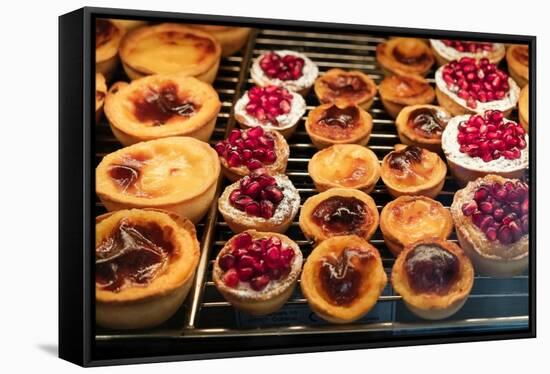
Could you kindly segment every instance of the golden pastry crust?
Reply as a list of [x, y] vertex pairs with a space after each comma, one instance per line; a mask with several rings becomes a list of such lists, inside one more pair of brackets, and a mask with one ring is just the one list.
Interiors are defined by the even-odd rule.
[[451, 118], [451, 114], [443, 108], [435, 105], [424, 104], [420, 105], [405, 106], [399, 113], [395, 122], [396, 126], [401, 142], [406, 145], [413, 145], [428, 149], [433, 152], [441, 152], [441, 135], [447, 123]]
[[96, 19], [95, 36], [96, 73], [102, 73], [108, 81], [113, 71], [116, 67], [118, 62], [118, 54], [119, 46], [126, 30], [120, 26], [107, 19]]
[[523, 128], [528, 132], [529, 126], [529, 86], [527, 83], [520, 92], [520, 95], [518, 103], [519, 117], [519, 121]]
[[245, 45], [248, 40], [251, 30], [250, 28], [240, 27], [221, 26], [211, 25], [188, 25], [191, 27], [200, 29], [213, 35], [217, 39], [221, 46], [222, 50], [222, 56], [227, 57], [232, 55], [239, 51]]
[[354, 144], [365, 145], [368, 143], [372, 129], [372, 119], [371, 115], [360, 107], [355, 105], [351, 106], [345, 106], [330, 103], [320, 105], [309, 112], [305, 125], [306, 130], [313, 143], [316, 148], [321, 149], [336, 144]]
[[450, 212], [439, 202], [424, 196], [400, 196], [386, 205], [382, 210], [380, 217], [380, 226], [386, 245], [394, 256], [398, 256], [405, 246], [425, 238], [436, 238], [445, 240], [450, 236], [453, 230], [453, 221]]
[[378, 87], [382, 103], [392, 118], [396, 118], [399, 112], [406, 106], [424, 104], [429, 104], [435, 100], [435, 93], [433, 88], [424, 78], [417, 76], [399, 76], [395, 75], [385, 78]]
[[153, 74], [167, 74], [180, 73], [188, 76], [192, 76], [207, 83], [212, 83], [216, 76], [221, 55], [221, 48], [219, 42], [210, 34], [203, 31], [178, 24], [165, 23], [157, 25], [141, 27], [127, 34], [121, 42], [119, 52], [125, 70], [130, 79], [134, 79]]
[[526, 45], [512, 45], [508, 47], [506, 54], [506, 59], [510, 75], [519, 86], [523, 87], [528, 84], [529, 80], [529, 47]]
[[164, 75], [158, 74], [129, 82], [116, 82], [108, 92], [105, 102], [105, 113], [114, 134], [123, 145], [127, 146], [138, 142], [173, 136], [189, 136], [204, 141], [208, 141], [213, 131], [221, 105], [218, 95], [213, 87], [195, 78], [179, 74]]
[[331, 69], [315, 80], [314, 90], [317, 97], [322, 104], [330, 103], [334, 103], [345, 106], [350, 105], [357, 105], [366, 110], [370, 109], [377, 91], [376, 85], [372, 79], [367, 75], [359, 71], [347, 71], [340, 69]]
[[136, 20], [116, 19], [110, 19], [110, 21], [111, 21], [119, 26], [123, 27], [126, 31], [131, 31], [139, 27], [147, 25], [147, 21]]
[[206, 212], [212, 202], [220, 172], [220, 166], [217, 154], [208, 144], [190, 137], [169, 137], [135, 144], [106, 155], [96, 169], [96, 193], [109, 211], [133, 208], [153, 207], [173, 211], [197, 223]]
[[[301, 281], [301, 289], [311, 309], [322, 318], [333, 323], [349, 323], [361, 318], [373, 308], [387, 283], [387, 279], [379, 252], [365, 240], [354, 235], [329, 238], [324, 241], [311, 252], [307, 259], [302, 272]], [[333, 301], [326, 291], [321, 280], [321, 268], [326, 259], [339, 259], [347, 248], [355, 250], [360, 254], [349, 260], [353, 263], [353, 268], [361, 273], [361, 282], [357, 286], [357, 295], [348, 303], [339, 305], [337, 302]]]
[[447, 171], [446, 165], [436, 153], [420, 148], [413, 146], [406, 146], [399, 144], [395, 146], [395, 150], [387, 154], [382, 161], [381, 172], [381, 176], [389, 192], [394, 198], [403, 195], [421, 195], [433, 198], [438, 195], [444, 184]]
[[107, 92], [107, 88], [105, 78], [102, 73], [96, 73], [95, 80], [95, 103], [96, 123], [99, 121], [103, 112], [103, 108]]
[[[369, 148], [354, 144], [337, 144], [317, 152], [310, 160], [308, 166], [308, 171], [318, 191], [322, 192], [330, 188], [338, 187], [359, 189], [367, 193], [372, 191], [380, 177], [380, 165], [376, 154]], [[338, 165], [337, 169], [333, 165]]]
[[155, 224], [162, 229], [164, 240], [168, 240], [173, 246], [172, 252], [163, 268], [146, 284], [127, 284], [118, 291], [106, 289], [96, 283], [96, 319], [98, 324], [107, 327], [124, 329], [152, 327], [165, 321], [177, 310], [185, 298], [190, 288], [199, 259], [199, 246], [194, 225], [188, 220], [174, 213], [155, 209], [132, 209], [108, 213], [96, 218], [96, 248], [109, 239], [122, 222], [129, 223], [133, 225], [146, 225]]
[[[426, 239], [406, 246], [396, 260], [392, 269], [391, 282], [396, 292], [401, 295], [407, 307], [414, 313], [425, 319], [437, 319], [446, 318], [453, 314], [460, 309], [468, 297], [473, 286], [474, 278], [474, 269], [469, 259], [461, 248], [457, 245], [449, 241], [430, 239]], [[459, 269], [457, 278], [450, 287], [444, 294], [440, 294], [433, 292], [419, 292], [412, 288], [407, 273], [405, 264], [409, 254], [418, 247], [423, 245], [436, 246], [445, 250], [453, 254], [458, 259]]]
[[222, 256], [232, 251], [232, 244], [237, 236], [232, 237], [219, 252], [214, 263], [212, 275], [215, 286], [225, 299], [229, 302], [236, 308], [252, 315], [264, 315], [272, 313], [280, 309], [292, 294], [294, 290], [302, 268], [303, 256], [299, 246], [292, 240], [288, 237], [282, 234], [273, 232], [261, 232], [254, 230], [247, 230], [246, 233], [250, 234], [253, 240], [264, 238], [276, 237], [280, 239], [283, 244], [293, 249], [294, 255], [289, 273], [283, 278], [274, 282], [271, 287], [267, 287], [261, 291], [255, 291], [249, 285], [245, 285], [236, 289], [228, 286], [224, 283], [223, 278], [224, 272], [220, 266], [219, 261]]
[[[368, 241], [377, 229], [379, 221], [379, 214], [374, 200], [368, 195], [360, 190], [345, 188], [332, 188], [309, 198], [304, 203], [300, 211], [299, 224], [302, 231], [307, 238], [314, 240], [317, 244], [331, 237], [345, 235], [356, 235]], [[358, 214], [363, 215], [359, 224], [350, 226], [351, 222], [347, 222], [347, 228], [341, 229], [340, 228], [336, 231], [330, 227], [325, 227], [316, 222], [314, 215], [319, 212], [319, 208], [328, 200], [334, 200], [340, 198], [346, 199], [349, 202], [354, 203], [358, 201], [362, 202], [362, 208], [358, 211], [347, 209], [351, 218]], [[335, 224], [342, 226], [340, 221]], [[346, 206], [344, 201], [343, 207]]]
[[416, 75], [425, 76], [429, 71], [434, 63], [434, 56], [431, 49], [422, 39], [410, 38], [394, 38], [385, 42], [378, 44], [376, 50], [376, 58], [384, 73], [388, 76], [393, 74], [402, 75]]

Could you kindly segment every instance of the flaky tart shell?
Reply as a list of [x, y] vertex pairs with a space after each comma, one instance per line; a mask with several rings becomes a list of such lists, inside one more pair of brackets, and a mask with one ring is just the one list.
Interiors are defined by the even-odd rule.
[[529, 126], [529, 86], [527, 83], [521, 90], [518, 104], [519, 116], [519, 121], [523, 128], [528, 132]]
[[[377, 92], [377, 88], [375, 82], [367, 75], [359, 71], [354, 70], [348, 71], [336, 68], [327, 71], [315, 80], [314, 87], [314, 91], [316, 96], [322, 104], [333, 103], [344, 106], [353, 105], [357, 105], [366, 110], [367, 110], [371, 107]], [[327, 85], [326, 82], [337, 78], [340, 75], [348, 75], [355, 76], [362, 80], [366, 85], [366, 91], [359, 98], [348, 98], [344, 96], [333, 98], [330, 97], [330, 89]]]
[[529, 80], [529, 62], [519, 58], [518, 59], [518, 55], [529, 55], [529, 47], [526, 45], [510, 45], [507, 50], [506, 55], [506, 59], [510, 75], [519, 86], [523, 87], [528, 84]]
[[429, 157], [432, 164], [432, 171], [430, 177], [424, 183], [416, 184], [408, 184], [405, 180], [402, 184], [389, 165], [389, 161], [391, 153], [404, 149], [405, 145], [397, 144], [394, 151], [387, 154], [382, 161], [381, 170], [381, 177], [391, 196], [395, 198], [404, 195], [420, 195], [435, 198], [441, 191], [445, 181], [447, 170], [446, 165], [438, 155], [425, 149], [422, 149], [422, 159]]
[[[381, 43], [377, 45], [376, 52], [376, 56], [378, 63], [386, 76], [394, 74], [401, 75], [416, 75], [425, 76], [429, 71], [434, 63], [434, 56], [431, 49], [422, 39], [397, 37]], [[398, 60], [393, 54], [396, 50], [411, 54], [415, 56], [424, 56], [420, 62], [404, 63]]]
[[238, 209], [231, 204], [229, 198], [230, 194], [240, 186], [240, 180], [226, 187], [222, 194], [218, 200], [218, 209], [231, 230], [235, 233], [239, 233], [251, 229], [263, 232], [270, 232], [285, 233], [290, 226], [300, 207], [300, 197], [298, 191], [287, 176], [283, 174], [272, 175], [277, 182], [277, 186], [282, 187], [283, 198], [277, 207], [273, 216], [268, 219], [260, 217], [249, 215], [245, 212]]
[[516, 181], [513, 179], [509, 179], [496, 175], [488, 175], [484, 177], [468, 183], [466, 187], [457, 191], [454, 196], [450, 210], [453, 218], [458, 240], [461, 246], [473, 262], [476, 270], [483, 274], [498, 277], [508, 277], [521, 274], [527, 269], [529, 258], [529, 235], [524, 235], [517, 241], [513, 243], [504, 245], [497, 240], [493, 241], [489, 241], [481, 230], [472, 222], [471, 218], [464, 215], [462, 211], [462, 205], [467, 202], [472, 201], [474, 192], [481, 186], [485, 184], [490, 184], [498, 182], [502, 184], [509, 180]]
[[294, 251], [295, 256], [292, 261], [289, 274], [283, 278], [275, 282], [271, 281], [269, 285], [262, 291], [256, 291], [252, 289], [246, 284], [238, 288], [232, 288], [226, 285], [223, 281], [224, 272], [219, 265], [219, 259], [225, 254], [230, 251], [235, 236], [228, 240], [224, 246], [219, 252], [214, 263], [212, 275], [215, 286], [225, 299], [235, 308], [252, 315], [264, 315], [272, 313], [280, 309], [292, 294], [294, 290], [302, 268], [303, 258], [302, 252], [297, 244], [287, 236], [280, 233], [272, 232], [262, 232], [254, 230], [246, 230], [245, 232], [251, 235], [254, 240], [269, 237], [277, 237], [287, 246], [291, 247]]
[[102, 289], [96, 286], [96, 321], [99, 325], [110, 328], [125, 329], [145, 328], [155, 326], [163, 322], [172, 316], [181, 305], [187, 295], [193, 280], [199, 258], [200, 250], [194, 225], [188, 220], [174, 213], [155, 209], [133, 209], [107, 213], [96, 218], [96, 246], [109, 236], [123, 218], [133, 223], [143, 223], [154, 222], [164, 229], [170, 228], [171, 232], [170, 240], [174, 246], [175, 252], [171, 257], [165, 269], [154, 277], [147, 285], [128, 286], [117, 292]]
[[124, 28], [111, 20], [105, 19], [99, 19], [96, 21], [109, 22], [112, 28], [112, 32], [108, 35], [106, 40], [97, 47], [97, 42], [98, 38], [96, 29], [96, 47], [95, 51], [96, 65], [96, 73], [100, 73], [108, 80], [109, 80], [118, 63], [118, 52], [121, 41], [126, 32]]
[[[360, 236], [365, 240], [369, 240], [375, 232], [379, 223], [379, 213], [375, 202], [371, 196], [359, 190], [348, 188], [332, 188], [320, 193], [312, 196], [305, 201], [300, 211], [299, 222], [300, 228], [306, 237], [318, 244], [327, 239], [334, 236], [351, 235], [351, 234]], [[334, 196], [353, 197], [363, 201], [368, 212], [368, 218], [363, 225], [359, 229], [364, 232], [361, 236], [356, 232], [341, 233], [335, 234], [326, 232], [313, 221], [311, 216], [316, 207], [325, 200]]]
[[[426, 239], [407, 245], [397, 258], [392, 269], [391, 280], [394, 290], [402, 297], [405, 304], [412, 312], [422, 318], [427, 319], [434, 320], [446, 318], [457, 312], [464, 304], [470, 294], [474, 281], [474, 269], [469, 258], [459, 246], [452, 242], [439, 239]], [[460, 268], [458, 278], [445, 295], [441, 295], [434, 293], [417, 292], [411, 288], [405, 268], [406, 256], [417, 247], [423, 244], [434, 244], [447, 250], [455, 255], [458, 259]]]
[[[313, 250], [307, 259], [302, 272], [300, 285], [303, 293], [311, 309], [320, 317], [327, 321], [334, 323], [349, 323], [361, 318], [373, 308], [387, 283], [387, 279], [378, 250], [362, 238], [354, 235], [333, 237], [324, 241]], [[350, 247], [372, 255], [372, 261], [368, 261], [363, 270], [363, 281], [357, 297], [350, 305], [336, 305], [326, 300], [319, 276], [320, 263], [324, 257], [332, 254], [339, 255], [344, 249]]]
[[95, 114], [96, 124], [100, 120], [104, 105], [106, 94], [107, 96], [107, 89], [105, 77], [100, 73], [96, 73], [95, 80]]
[[228, 57], [236, 53], [245, 45], [248, 40], [251, 30], [250, 28], [242, 27], [219, 26], [211, 25], [195, 25], [189, 24], [190, 27], [196, 28], [212, 34], [220, 44], [222, 51], [221, 53], [222, 57]]
[[[373, 190], [380, 177], [380, 165], [376, 154], [368, 148], [355, 144], [337, 144], [318, 151], [310, 160], [308, 164], [308, 172], [314, 183], [317, 191], [322, 192], [330, 188], [338, 187], [359, 189], [364, 192], [369, 193]], [[357, 173], [357, 163], [362, 163], [361, 168], [365, 169], [365, 174], [357, 178], [352, 175]]]
[[400, 111], [406, 106], [425, 104], [429, 104], [433, 102], [435, 98], [435, 93], [433, 87], [423, 77], [411, 75], [403, 76], [395, 75], [387, 77], [379, 84], [378, 89], [382, 103], [388, 113], [392, 118], [396, 118]]
[[[275, 144], [274, 149], [277, 157], [273, 164], [264, 164], [263, 168], [271, 175], [284, 174], [288, 163], [288, 159], [290, 152], [289, 146], [283, 135], [277, 131], [266, 131], [273, 135]], [[222, 166], [222, 171], [225, 177], [234, 183], [251, 172], [245, 164], [237, 167], [231, 167], [223, 156], [219, 158]]]
[[[123, 82], [117, 82], [110, 89], [105, 100], [105, 113], [115, 137], [125, 146], [131, 145], [139, 142], [174, 136], [189, 136], [205, 142], [209, 140], [214, 129], [217, 117], [221, 107], [221, 103], [217, 93], [212, 86], [195, 78], [187, 76], [178, 72], [177, 74], [157, 74], [138, 79], [129, 83]], [[133, 99], [136, 95], [143, 97], [152, 89], [159, 89], [166, 84], [176, 85], [177, 89], [177, 95], [186, 99], [199, 107], [198, 111], [189, 117], [174, 115], [167, 120], [163, 125], [157, 126], [151, 121], [143, 122], [134, 114], [135, 106]]]
[[210, 34], [200, 30], [179, 24], [164, 23], [159, 25], [141, 27], [126, 34], [121, 43], [119, 52], [125, 71], [130, 79], [136, 79], [147, 75], [180, 73], [188, 76], [192, 76], [207, 83], [211, 83], [215, 80], [221, 56], [221, 47], [218, 41]]
[[[96, 169], [96, 192], [102, 202], [109, 211], [133, 208], [141, 208], [150, 207], [173, 211], [187, 218], [196, 223], [203, 217], [213, 200], [220, 171], [220, 166], [217, 154], [208, 144], [189, 137], [169, 137], [136, 144], [116, 151], [105, 156]], [[128, 165], [138, 164], [141, 168], [140, 176], [130, 189], [121, 187], [109, 174], [110, 169], [115, 165]]]
[[396, 118], [395, 123], [396, 127], [401, 143], [407, 145], [415, 145], [422, 148], [425, 148], [433, 152], [441, 152], [441, 137], [437, 138], [431, 138], [423, 137], [418, 134], [412, 129], [408, 125], [411, 113], [412, 113], [418, 109], [427, 108], [439, 112], [447, 121], [451, 119], [451, 114], [445, 109], [439, 106], [428, 104], [423, 104], [417, 105], [406, 106], [401, 110]]
[[[305, 128], [314, 146], [318, 149], [322, 149], [335, 144], [351, 144], [366, 145], [369, 141], [373, 125], [372, 117], [367, 111], [360, 107], [356, 106], [359, 112], [359, 117], [354, 128], [349, 131], [343, 136], [341, 138], [337, 138], [334, 136], [328, 136], [319, 132], [316, 124], [322, 117], [326, 110], [330, 108], [333, 104], [331, 103], [323, 104], [311, 110], [308, 114], [305, 124]], [[340, 104], [334, 104], [341, 109], [348, 107]]]
[[380, 215], [380, 226], [386, 246], [394, 256], [398, 256], [405, 246], [425, 238], [436, 238], [444, 240], [450, 236], [453, 230], [453, 221], [450, 212], [439, 202], [425, 196], [401, 196], [385, 205]]

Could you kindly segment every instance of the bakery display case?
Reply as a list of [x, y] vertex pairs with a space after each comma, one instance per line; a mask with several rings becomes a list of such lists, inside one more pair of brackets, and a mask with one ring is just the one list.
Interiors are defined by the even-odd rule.
[[[535, 334], [535, 178], [535, 37], [280, 21], [89, 8], [60, 17], [60, 70], [60, 157], [76, 152], [80, 157], [61, 159], [60, 235], [77, 223], [82, 227], [60, 240], [60, 357], [85, 365], [97, 365], [191, 359], [527, 337]], [[85, 167], [81, 176], [87, 183], [79, 193], [68, 189], [80, 161]], [[70, 84], [66, 71], [80, 68], [82, 88]], [[65, 109], [69, 93], [79, 91], [84, 104]], [[84, 201], [82, 211], [70, 210], [69, 195]], [[68, 60], [70, 46], [81, 52], [80, 59]], [[83, 253], [67, 253], [76, 242]], [[86, 296], [84, 301], [72, 298], [78, 291]], [[85, 143], [67, 144], [81, 135]], [[73, 267], [82, 265], [79, 282]]]

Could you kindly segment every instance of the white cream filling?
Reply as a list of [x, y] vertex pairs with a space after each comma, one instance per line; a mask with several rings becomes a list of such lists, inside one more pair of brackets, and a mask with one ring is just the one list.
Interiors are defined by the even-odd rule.
[[504, 53], [505, 46], [501, 43], [493, 43], [493, 51], [483, 51], [474, 53], [468, 52], [461, 52], [452, 47], [446, 45], [440, 40], [434, 39], [430, 39], [430, 43], [437, 53], [447, 60], [455, 60], [459, 59], [463, 57], [472, 57], [478, 59], [485, 57], [489, 58], [492, 54], [499, 55]]
[[264, 123], [260, 121], [255, 117], [247, 113], [246, 107], [249, 102], [248, 91], [246, 91], [244, 95], [237, 101], [234, 107], [234, 110], [237, 115], [241, 117], [239, 120], [243, 120], [243, 124], [250, 127], [261, 126], [266, 130], [283, 130], [291, 127], [295, 125], [305, 113], [306, 109], [306, 103], [302, 96], [294, 92], [289, 91], [292, 96], [292, 100], [290, 104], [291, 108], [289, 113], [283, 114], [276, 117], [279, 125], [273, 125], [268, 122]]
[[302, 58], [304, 60], [304, 64], [301, 77], [296, 80], [290, 80], [284, 81], [277, 78], [271, 78], [266, 75], [260, 66], [260, 61], [265, 55], [264, 53], [255, 59], [251, 68], [251, 76], [254, 82], [259, 86], [264, 87], [270, 85], [274, 85], [279, 87], [283, 87], [296, 92], [312, 86], [319, 73], [318, 68], [313, 62], [313, 61], [306, 56], [298, 52], [286, 50], [273, 51], [282, 57], [287, 55], [291, 55]]
[[[525, 139], [527, 146], [522, 150], [519, 158], [510, 160], [502, 156], [497, 159], [486, 162], [479, 157], [472, 157], [467, 154], [460, 151], [460, 145], [457, 140], [457, 137], [459, 132], [458, 127], [460, 123], [469, 119], [472, 115], [463, 115], [454, 117], [449, 121], [442, 134], [442, 147], [447, 159], [465, 168], [472, 170], [481, 171], [489, 173], [496, 172], [510, 172], [527, 168], [529, 151], [528, 148], [529, 141], [527, 133]], [[514, 122], [507, 119], [504, 119], [505, 122]]]
[[460, 87], [456, 86], [448, 87], [442, 76], [444, 65], [437, 70], [435, 74], [435, 81], [438, 89], [450, 97], [454, 101], [466, 108], [477, 113], [482, 114], [487, 110], [499, 110], [504, 112], [513, 108], [516, 106], [519, 99], [520, 88], [511, 77], [508, 78], [509, 90], [503, 99], [484, 103], [476, 100], [477, 105], [476, 108], [472, 108], [468, 107], [465, 100], [457, 95]]

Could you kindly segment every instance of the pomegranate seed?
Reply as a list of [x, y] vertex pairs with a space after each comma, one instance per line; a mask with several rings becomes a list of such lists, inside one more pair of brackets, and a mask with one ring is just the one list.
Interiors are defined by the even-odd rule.
[[474, 201], [467, 203], [462, 206], [462, 211], [465, 216], [470, 216], [476, 211], [478, 207], [476, 202]]
[[238, 275], [236, 268], [235, 270], [234, 268], [229, 270], [225, 273], [223, 277], [223, 281], [228, 287], [235, 288], [238, 286], [239, 282], [239, 273]]
[[493, 205], [489, 202], [485, 201], [481, 203], [480, 202], [479, 207], [480, 211], [486, 214], [488, 214], [492, 213], [493, 209]]
[[237, 272], [238, 272], [239, 280], [243, 282], [249, 281], [252, 277], [254, 274], [254, 269], [252, 268], [248, 267], [246, 268], [239, 268]]
[[262, 200], [260, 203], [260, 215], [262, 218], [269, 219], [273, 216], [274, 212], [274, 203], [268, 200]]
[[253, 216], [259, 216], [260, 214], [260, 207], [258, 202], [252, 201], [250, 203], [246, 205], [244, 210], [245, 210], [246, 213]]
[[250, 284], [251, 287], [256, 291], [260, 291], [264, 289], [269, 283], [270, 282], [270, 278], [266, 275], [261, 275], [251, 279]]
[[253, 267], [254, 262], [254, 258], [251, 256], [247, 254], [246, 255], [242, 255], [239, 259], [238, 264], [239, 264], [239, 268]]
[[495, 227], [489, 227], [485, 232], [485, 234], [488, 240], [493, 241], [497, 239], [497, 229], [493, 228]]
[[233, 248], [248, 248], [252, 243], [252, 237], [249, 233], [245, 232], [234, 237], [233, 242]]
[[222, 256], [219, 261], [220, 268], [225, 271], [226, 271], [234, 267], [235, 265], [235, 257], [231, 254], [226, 254]]
[[502, 244], [509, 244], [511, 243], [513, 239], [512, 234], [510, 228], [506, 225], [504, 225], [500, 227], [500, 228], [497, 235], [499, 240]]

